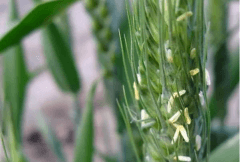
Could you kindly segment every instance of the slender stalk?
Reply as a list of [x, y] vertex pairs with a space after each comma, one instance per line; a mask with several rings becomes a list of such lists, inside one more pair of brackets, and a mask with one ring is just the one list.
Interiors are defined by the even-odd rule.
[[7, 162], [11, 162], [10, 161], [8, 157], [7, 151], [5, 145], [5, 143], [3, 137], [2, 130], [0, 133], [2, 145], [4, 152], [5, 157]]

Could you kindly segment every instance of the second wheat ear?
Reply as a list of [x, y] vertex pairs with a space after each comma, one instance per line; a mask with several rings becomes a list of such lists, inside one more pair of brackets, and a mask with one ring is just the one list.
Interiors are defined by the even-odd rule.
[[[203, 0], [196, 0], [186, 2], [181, 0], [174, 0], [170, 1], [164, 0], [141, 0], [132, 2], [132, 8], [127, 4], [131, 36], [131, 44], [124, 42], [126, 46], [130, 46], [132, 50], [128, 53], [123, 53], [132, 65], [132, 74], [135, 80], [134, 85], [128, 85], [136, 99], [134, 107], [139, 119], [133, 121], [143, 120], [140, 122], [136, 122], [143, 141], [143, 161], [150, 162], [185, 161], [201, 161], [203, 158], [203, 154], [209, 147], [209, 112], [207, 106], [206, 89], [210, 82], [209, 75], [205, 69], [206, 59], [206, 44], [204, 44], [207, 35], [205, 35], [206, 28], [204, 23]], [[150, 125], [148, 121], [155, 120]], [[125, 109], [131, 109], [130, 107]]]

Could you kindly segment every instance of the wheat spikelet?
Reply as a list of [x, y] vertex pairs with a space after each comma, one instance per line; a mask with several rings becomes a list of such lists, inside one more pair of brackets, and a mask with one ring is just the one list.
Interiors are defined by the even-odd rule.
[[207, 41], [204, 38], [206, 28], [204, 24], [203, 13], [203, 0], [197, 0], [187, 1], [179, 0], [139, 0], [133, 2], [133, 12], [129, 16], [129, 21], [131, 29], [131, 44], [132, 50], [128, 57], [131, 63], [134, 64], [134, 59], [138, 57], [137, 69], [132, 66], [132, 71], [135, 78], [134, 87], [134, 91], [136, 102], [135, 107], [139, 107], [130, 111], [136, 111], [137, 117], [133, 118], [136, 122], [140, 130], [143, 141], [143, 147], [144, 161], [148, 162], [187, 161], [198, 161], [202, 160], [204, 151], [205, 152], [209, 142], [209, 112], [207, 108], [206, 91], [207, 84], [209, 83], [209, 76], [205, 76], [206, 50]]

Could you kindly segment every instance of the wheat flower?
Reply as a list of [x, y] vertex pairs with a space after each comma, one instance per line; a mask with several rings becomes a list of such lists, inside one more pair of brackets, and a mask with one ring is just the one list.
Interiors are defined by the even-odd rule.
[[130, 33], [130, 42], [125, 42], [125, 47], [130, 47], [130, 51], [124, 54], [126, 60], [131, 64], [132, 76], [135, 80], [133, 88], [130, 82], [128, 85], [132, 91], [132, 95], [135, 100], [134, 105], [130, 107], [126, 101], [128, 109], [132, 108], [140, 119], [135, 120], [140, 132], [143, 142], [142, 148], [144, 161], [149, 162], [186, 161], [201, 161], [206, 148], [209, 144], [209, 113], [207, 108], [206, 91], [207, 87], [210, 83], [210, 78], [208, 73], [205, 69], [206, 57], [204, 39], [205, 29], [203, 12], [203, 0], [184, 1], [180, 0], [138, 0], [133, 2], [132, 7], [128, 6]]
[[[191, 160], [191, 158], [187, 156], [178, 156], [178, 160], [181, 161], [185, 161], [190, 162]], [[174, 157], [174, 160], [177, 160], [177, 157]]]

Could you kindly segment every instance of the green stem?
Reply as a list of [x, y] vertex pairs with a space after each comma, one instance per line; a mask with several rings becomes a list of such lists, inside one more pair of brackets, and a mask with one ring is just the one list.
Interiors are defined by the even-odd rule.
[[11, 162], [10, 161], [8, 157], [6, 149], [5, 144], [3, 137], [2, 131], [0, 131], [1, 140], [4, 152], [5, 156], [7, 162]]

